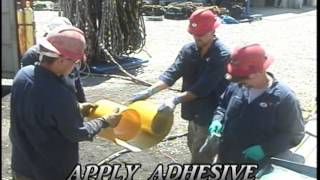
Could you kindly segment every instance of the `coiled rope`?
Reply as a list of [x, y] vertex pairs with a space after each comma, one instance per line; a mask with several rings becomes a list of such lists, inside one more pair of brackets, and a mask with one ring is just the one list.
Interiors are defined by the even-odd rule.
[[[72, 24], [84, 31], [85, 36], [87, 43], [86, 53], [88, 57], [88, 61], [89, 65], [93, 61], [106, 60], [104, 59], [110, 60], [108, 56], [105, 55], [103, 47], [108, 50], [109, 53], [116, 59], [121, 56], [140, 52], [145, 44], [145, 37], [146, 37], [144, 20], [141, 15], [140, 8], [142, 5], [142, 0], [64, 0], [60, 0], [61, 9], [65, 17], [69, 18]], [[103, 46], [99, 45], [103, 43]]]

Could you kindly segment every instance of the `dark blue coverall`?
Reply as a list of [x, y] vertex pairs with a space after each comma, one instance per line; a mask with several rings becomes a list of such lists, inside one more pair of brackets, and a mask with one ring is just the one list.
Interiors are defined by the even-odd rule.
[[79, 160], [79, 141], [90, 140], [104, 127], [104, 122], [100, 118], [84, 123], [77, 105], [77, 101], [74, 93], [67, 88], [61, 79], [50, 71], [38, 65], [29, 65], [19, 70], [14, 79], [11, 94], [11, 109], [10, 113], [11, 119], [11, 125], [9, 133], [10, 139], [12, 143], [12, 170], [18, 174], [36, 180], [61, 180], [67, 177]]
[[[197, 98], [191, 101], [182, 103], [181, 106], [181, 114], [182, 118], [189, 121], [188, 133], [188, 145], [192, 154], [192, 159], [203, 162], [204, 161], [210, 161], [212, 155], [208, 155], [208, 157], [197, 157], [198, 150], [206, 138], [209, 124], [211, 123], [213, 112], [218, 104], [220, 95], [222, 94], [229, 83], [224, 77], [226, 72], [226, 65], [228, 62], [230, 54], [228, 49], [224, 46], [220, 40], [216, 38], [213, 42], [207, 53], [204, 57], [201, 57], [198, 49], [195, 43], [190, 43], [184, 46], [179, 53], [174, 63], [160, 76], [160, 80], [171, 86], [182, 76], [182, 91], [188, 91], [194, 94]], [[195, 131], [191, 130], [190, 124], [193, 124]]]
[[226, 66], [230, 55], [228, 49], [224, 46], [220, 40], [216, 39], [212, 44], [205, 57], [202, 58], [195, 43], [190, 43], [184, 46], [177, 57], [174, 63], [158, 78], [171, 87], [181, 76], [182, 78], [182, 91], [189, 91], [198, 97], [197, 98], [188, 102], [182, 103], [181, 110], [181, 115], [183, 119], [194, 121], [200, 125], [206, 126], [211, 123], [212, 113], [218, 104], [219, 98], [229, 83], [224, 77], [226, 72]]
[[[264, 92], [249, 104], [248, 101], [247, 88], [239, 86], [237, 83], [231, 83], [228, 87], [224, 95], [222, 100], [214, 114], [214, 120], [220, 120], [224, 124], [224, 128], [220, 145], [219, 158], [220, 162], [233, 163], [257, 163], [262, 166], [267, 162], [269, 158], [285, 151], [299, 144], [304, 136], [304, 124], [298, 100], [297, 100], [293, 91], [288, 87], [275, 79], [271, 73], [267, 73], [274, 78], [273, 84]], [[259, 162], [256, 162], [245, 159], [242, 153], [245, 149], [254, 145], [261, 145], [266, 157]]]

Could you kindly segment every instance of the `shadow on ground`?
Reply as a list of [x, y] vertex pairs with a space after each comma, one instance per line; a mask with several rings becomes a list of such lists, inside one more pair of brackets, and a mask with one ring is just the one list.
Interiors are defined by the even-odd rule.
[[2, 97], [3, 97], [10, 93], [11, 89], [11, 86], [2, 85], [1, 89], [2, 93]]

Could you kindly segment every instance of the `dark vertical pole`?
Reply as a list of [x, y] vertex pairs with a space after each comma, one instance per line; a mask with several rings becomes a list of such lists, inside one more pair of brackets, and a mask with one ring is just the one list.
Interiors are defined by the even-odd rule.
[[33, 0], [29, 0], [31, 9], [33, 9]]
[[250, 0], [247, 0], [246, 5], [246, 15], [249, 16], [250, 14]]

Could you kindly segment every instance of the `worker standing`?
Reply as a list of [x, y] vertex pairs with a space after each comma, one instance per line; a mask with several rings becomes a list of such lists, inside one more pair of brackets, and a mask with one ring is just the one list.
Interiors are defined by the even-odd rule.
[[191, 163], [211, 163], [214, 155], [213, 150], [206, 154], [198, 154], [199, 149], [205, 140], [208, 132], [208, 127], [212, 118], [212, 113], [216, 108], [220, 96], [229, 82], [224, 78], [226, 71], [227, 60], [229, 59], [229, 52], [223, 43], [216, 37], [215, 32], [220, 23], [217, 19], [216, 15], [209, 10], [199, 9], [192, 13], [189, 19], [189, 24], [188, 31], [193, 37], [195, 42], [187, 44], [180, 51], [175, 61], [160, 77], [160, 81], [148, 88], [134, 95], [131, 100], [132, 102], [149, 98], [149, 97], [158, 92], [171, 86], [181, 77], [183, 81], [182, 88], [182, 92], [176, 96], [168, 99], [159, 107], [159, 111], [166, 110], [173, 112], [177, 104], [182, 103], [181, 112], [182, 118], [189, 121], [188, 130], [187, 143], [192, 155], [191, 159]]
[[304, 124], [298, 100], [297, 100], [293, 91], [283, 83], [277, 80], [272, 73], [266, 71], [268, 67], [272, 64], [273, 58], [265, 53], [264, 49], [258, 44], [251, 44], [243, 47], [236, 48], [231, 56], [231, 61], [228, 65], [228, 78], [232, 81], [226, 90], [220, 103], [214, 114], [212, 122], [209, 128], [211, 134], [222, 134], [221, 138], [218, 159], [218, 163], [234, 163], [241, 164], [245, 163], [258, 164], [260, 169], [268, 163], [270, 157], [275, 156], [299, 144], [304, 136]]
[[79, 146], [78, 142], [88, 140], [92, 141], [94, 136], [103, 128], [115, 127], [119, 121], [121, 115], [117, 113], [107, 116], [100, 117], [88, 122], [84, 122], [83, 117], [87, 115], [91, 109], [83, 109], [79, 107], [75, 95], [65, 85], [62, 77], [66, 76], [72, 71], [74, 67], [84, 57], [85, 39], [81, 30], [72, 26], [60, 26], [48, 34], [39, 44], [40, 63], [34, 66], [27, 66], [20, 69], [17, 73], [14, 79], [11, 94], [10, 130], [9, 134], [12, 145], [12, 161], [11, 163], [14, 179], [19, 180], [51, 180], [66, 179], [78, 162], [79, 164]]
[[[78, 102], [83, 103], [84, 103], [83, 105], [90, 106], [89, 102], [88, 104], [83, 102], [86, 102], [86, 99], [81, 81], [80, 72], [80, 68], [81, 64], [80, 63], [75, 65], [75, 67], [71, 73], [63, 78], [64, 81], [67, 87], [76, 94]], [[21, 59], [21, 63], [22, 67], [29, 65], [34, 65], [39, 62], [39, 55], [40, 57], [39, 50], [39, 44], [36, 44], [29, 48], [23, 55]], [[60, 26], [68, 25], [72, 25], [69, 19], [65, 17], [54, 17], [44, 28], [45, 32], [43, 36], [45, 37], [49, 32]]]

